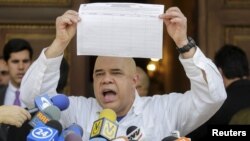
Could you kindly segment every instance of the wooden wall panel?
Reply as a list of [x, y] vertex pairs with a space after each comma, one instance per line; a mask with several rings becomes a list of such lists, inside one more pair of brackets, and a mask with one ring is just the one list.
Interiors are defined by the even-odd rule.
[[248, 60], [250, 63], [250, 55], [249, 57], [250, 53], [250, 26], [246, 27], [229, 27], [225, 28], [225, 43], [228, 43], [237, 45], [241, 47], [248, 55]]
[[250, 18], [250, 0], [208, 0], [210, 1], [203, 0], [199, 1], [199, 5], [203, 7], [199, 9], [200, 13], [199, 17], [204, 20], [199, 20], [199, 35], [200, 43], [204, 46], [202, 48], [209, 57], [213, 59], [215, 52], [222, 46], [227, 43], [235, 44], [239, 46], [245, 50], [247, 54], [250, 54], [249, 44], [250, 44], [249, 36]]
[[[0, 50], [2, 50], [4, 44], [11, 38], [16, 38], [20, 37], [26, 39], [30, 42], [34, 49], [34, 59], [37, 58], [43, 48], [51, 44], [55, 36], [55, 28], [54, 26], [56, 18], [61, 15], [67, 10], [71, 9], [78, 10], [80, 4], [88, 2], [85, 0], [0, 0]], [[88, 81], [87, 83], [88, 74], [86, 70], [87, 63], [87, 59], [84, 57], [79, 57], [75, 55], [76, 49], [75, 39], [74, 38], [65, 52], [66, 58], [70, 65], [70, 69], [68, 85], [66, 89], [66, 93], [77, 95], [84, 95], [84, 91], [86, 94], [86, 87], [88, 87]]]
[[0, 5], [9, 6], [69, 6], [72, 2], [72, 0], [0, 0]]
[[50, 44], [53, 40], [55, 36], [55, 29], [54, 25], [6, 25], [2, 24], [1, 26], [0, 24], [0, 30], [1, 34], [0, 35], [0, 48], [1, 52], [3, 49], [2, 49], [4, 45], [9, 39], [16, 38], [22, 38], [28, 40], [31, 44], [34, 50], [34, 56], [37, 57], [40, 53], [43, 48], [49, 46]]

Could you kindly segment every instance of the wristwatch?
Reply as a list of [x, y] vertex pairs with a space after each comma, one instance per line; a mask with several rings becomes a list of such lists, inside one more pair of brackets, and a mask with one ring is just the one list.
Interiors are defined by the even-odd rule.
[[176, 48], [179, 53], [183, 53], [188, 52], [191, 48], [196, 47], [196, 44], [194, 40], [190, 37], [188, 37], [188, 44], [183, 46], [184, 47], [178, 48], [179, 47]]

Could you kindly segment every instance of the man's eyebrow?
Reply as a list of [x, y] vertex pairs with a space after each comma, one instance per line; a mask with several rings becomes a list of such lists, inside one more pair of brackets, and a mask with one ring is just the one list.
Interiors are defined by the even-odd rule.
[[104, 70], [100, 69], [98, 69], [93, 72], [95, 73], [102, 72]]
[[115, 68], [116, 69], [111, 69], [111, 71], [123, 71], [121, 69]]

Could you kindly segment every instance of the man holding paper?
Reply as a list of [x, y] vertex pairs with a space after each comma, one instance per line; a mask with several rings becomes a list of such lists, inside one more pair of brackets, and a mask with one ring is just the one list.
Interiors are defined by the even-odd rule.
[[[138, 77], [136, 74], [136, 64], [132, 58], [122, 57], [99, 56], [96, 61], [93, 74], [95, 98], [75, 97], [69, 97], [70, 101], [70, 105], [68, 109], [62, 112], [61, 121], [65, 127], [73, 123], [81, 125], [84, 131], [83, 139], [88, 141], [91, 131], [93, 122], [97, 120], [100, 112], [104, 109], [109, 108], [116, 112], [118, 128], [117, 137], [126, 135], [126, 131], [129, 127], [134, 126], [139, 127], [143, 140], [152, 141], [152, 140], [159, 141], [165, 137], [170, 135], [172, 131], [177, 130], [184, 136], [196, 128], [207, 120], [219, 109], [226, 97], [226, 93], [224, 88], [222, 79], [219, 72], [213, 63], [205, 57], [199, 48], [195, 44], [192, 39], [187, 37], [187, 20], [178, 7], [169, 7], [165, 13], [160, 15], [158, 18], [164, 22], [169, 35], [173, 39], [177, 46], [180, 53], [180, 60], [191, 83], [191, 89], [184, 94], [176, 93], [157, 95], [150, 97], [140, 97], [136, 90], [136, 84]], [[22, 82], [21, 89], [22, 93], [21, 97], [25, 104], [31, 108], [34, 107], [34, 97], [40, 94], [46, 93], [51, 94], [55, 94], [59, 73], [60, 62], [63, 56], [64, 51], [76, 32], [77, 23], [84, 22], [84, 16], [81, 20], [76, 11], [69, 10], [56, 19], [56, 37], [51, 45], [47, 48], [43, 50], [39, 58], [35, 61], [26, 74]]]

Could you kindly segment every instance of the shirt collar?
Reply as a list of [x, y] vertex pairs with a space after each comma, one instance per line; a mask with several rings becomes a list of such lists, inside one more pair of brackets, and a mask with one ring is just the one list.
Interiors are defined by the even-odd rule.
[[10, 91], [15, 92], [20, 89], [18, 88], [17, 88], [10, 82], [9, 81], [8, 87]]

